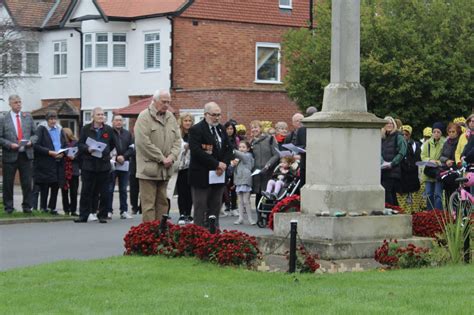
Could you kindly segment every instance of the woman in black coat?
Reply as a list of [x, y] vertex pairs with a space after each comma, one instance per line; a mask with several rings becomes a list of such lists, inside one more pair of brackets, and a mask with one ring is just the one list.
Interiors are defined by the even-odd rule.
[[[440, 159], [441, 165], [443, 170], [447, 170], [452, 168], [455, 169], [457, 168], [455, 161], [455, 153], [462, 131], [460, 126], [452, 122], [448, 124], [447, 130], [448, 136], [442, 148]], [[443, 181], [442, 181], [445, 194], [445, 200], [448, 201], [452, 193], [457, 189], [458, 185], [454, 180], [457, 177], [454, 175], [445, 177]]]
[[408, 125], [405, 125], [402, 127], [403, 131], [403, 136], [407, 143], [407, 149], [406, 154], [402, 160], [400, 164], [401, 168], [401, 193], [408, 193], [408, 194], [417, 192], [420, 188], [419, 171], [418, 167], [415, 163], [421, 161], [421, 143], [411, 138], [412, 131], [412, 127]]
[[[49, 211], [53, 214], [57, 214], [56, 207], [58, 190], [64, 183], [64, 160], [63, 162], [64, 153], [58, 152], [66, 146], [66, 139], [61, 127], [57, 123], [57, 114], [54, 112], [48, 112], [46, 115], [46, 123], [41, 124], [36, 130], [37, 140], [34, 145], [35, 158], [34, 161], [34, 181], [40, 188], [40, 209], [45, 212]], [[49, 203], [47, 202], [49, 190], [51, 191], [50, 196]]]

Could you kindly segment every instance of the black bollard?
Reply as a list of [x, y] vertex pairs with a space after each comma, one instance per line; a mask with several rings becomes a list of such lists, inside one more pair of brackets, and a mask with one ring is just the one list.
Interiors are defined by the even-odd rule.
[[471, 229], [470, 222], [470, 217], [469, 215], [465, 218], [467, 227], [466, 225], [465, 233], [466, 233], [464, 241], [464, 262], [469, 265], [471, 258], [470, 238]]
[[214, 215], [212, 215], [208, 217], [209, 225], [209, 230], [211, 234], [216, 234], [216, 216]]
[[297, 220], [291, 220], [290, 233], [290, 242], [289, 263], [289, 273], [294, 273], [296, 270], [296, 247], [297, 227]]
[[166, 232], [167, 228], [167, 221], [169, 217], [167, 214], [163, 214], [160, 222], [159, 229], [161, 235], [163, 233]]

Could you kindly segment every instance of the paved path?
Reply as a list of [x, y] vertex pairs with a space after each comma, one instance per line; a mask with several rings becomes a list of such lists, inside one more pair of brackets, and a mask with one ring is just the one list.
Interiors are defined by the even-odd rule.
[[[84, 224], [78, 224], [71, 222], [35, 223], [4, 225], [0, 225], [0, 271], [18, 267], [33, 265], [68, 259], [83, 260], [102, 258], [122, 255], [124, 250], [123, 243], [123, 238], [130, 227], [141, 223], [141, 216], [136, 216], [132, 219], [122, 220], [115, 213], [113, 219], [106, 224], [100, 224], [95, 222]], [[237, 229], [252, 235], [272, 234], [271, 230], [258, 228], [257, 226], [242, 225], [238, 226], [234, 225], [235, 217], [221, 217], [221, 229]], [[17, 205], [21, 203], [20, 191], [19, 187], [15, 187], [15, 206], [19, 209]], [[178, 214], [176, 210], [171, 210], [171, 217], [173, 222], [177, 222]], [[176, 198], [172, 202], [172, 209], [176, 209]], [[57, 205], [61, 205], [60, 197]], [[116, 195], [115, 202], [119, 201]], [[115, 209], [119, 208], [115, 204]]]

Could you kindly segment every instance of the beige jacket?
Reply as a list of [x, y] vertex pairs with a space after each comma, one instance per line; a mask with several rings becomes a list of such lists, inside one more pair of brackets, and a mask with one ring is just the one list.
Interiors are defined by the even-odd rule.
[[141, 112], [135, 124], [134, 131], [135, 135], [136, 157], [137, 168], [136, 177], [141, 179], [158, 180], [169, 180], [172, 175], [174, 170], [174, 166], [168, 169], [164, 167], [162, 162], [167, 156], [171, 155], [174, 161], [176, 161], [180, 152], [181, 140], [180, 130], [177, 122], [172, 113], [167, 111], [163, 117], [158, 118], [156, 109], [152, 104], [149, 107]]

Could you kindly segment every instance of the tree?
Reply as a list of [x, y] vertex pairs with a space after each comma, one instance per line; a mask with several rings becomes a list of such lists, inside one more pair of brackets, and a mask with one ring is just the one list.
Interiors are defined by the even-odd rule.
[[[368, 109], [379, 116], [392, 115], [413, 126], [419, 135], [422, 128], [436, 121], [448, 121], [455, 117], [468, 115], [471, 111], [473, 97], [474, 83], [473, 79], [474, 45], [473, 39], [474, 23], [472, 18], [474, 11], [471, 0], [361, 0], [361, 84], [366, 88]], [[318, 24], [314, 31], [306, 29], [292, 30], [285, 35], [283, 46], [283, 58], [289, 69], [284, 82], [289, 95], [303, 110], [309, 106], [322, 107], [323, 89], [330, 81], [330, 69], [331, 2], [327, 0], [317, 1], [315, 17]]]

